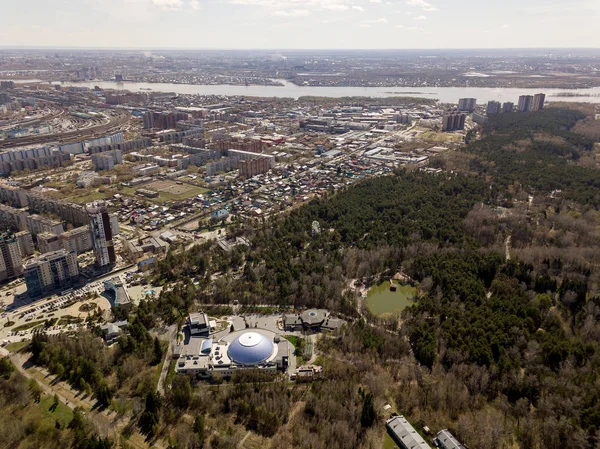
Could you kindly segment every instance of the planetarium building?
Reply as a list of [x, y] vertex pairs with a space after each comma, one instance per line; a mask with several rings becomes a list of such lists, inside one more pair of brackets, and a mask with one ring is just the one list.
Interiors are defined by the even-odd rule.
[[271, 370], [286, 370], [293, 358], [294, 347], [291, 343], [274, 332], [263, 329], [247, 329], [230, 333], [218, 339], [202, 338], [194, 337], [185, 347], [185, 351], [179, 354], [177, 365], [178, 372], [203, 378], [209, 378], [217, 375], [224, 377], [230, 376], [239, 370], [248, 369]]

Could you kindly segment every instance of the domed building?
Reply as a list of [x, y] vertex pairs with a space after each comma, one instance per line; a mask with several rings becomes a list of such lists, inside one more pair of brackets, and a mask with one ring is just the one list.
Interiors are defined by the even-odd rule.
[[216, 376], [229, 377], [237, 371], [245, 369], [254, 369], [274, 371], [287, 369], [291, 361], [295, 366], [294, 349], [292, 344], [277, 333], [264, 329], [246, 329], [230, 333], [217, 340], [201, 338], [195, 338], [191, 340], [192, 344], [188, 344], [186, 353], [180, 355], [176, 368], [178, 372], [203, 378], [208, 378]]

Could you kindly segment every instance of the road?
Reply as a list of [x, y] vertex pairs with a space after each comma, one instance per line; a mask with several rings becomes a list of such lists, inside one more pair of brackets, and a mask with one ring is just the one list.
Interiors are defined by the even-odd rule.
[[175, 339], [177, 335], [178, 328], [176, 324], [169, 326], [167, 333], [168, 348], [164, 358], [161, 372], [157, 386], [157, 390], [161, 395], [165, 395], [165, 381], [170, 365], [170, 361], [172, 360], [173, 344], [172, 344]]

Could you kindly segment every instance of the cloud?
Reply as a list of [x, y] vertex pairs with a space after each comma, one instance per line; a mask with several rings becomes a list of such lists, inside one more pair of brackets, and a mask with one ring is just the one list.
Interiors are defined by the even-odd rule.
[[333, 4], [329, 5], [323, 5], [322, 7], [331, 11], [344, 11], [349, 9], [349, 6], [344, 4]]
[[359, 6], [355, 6], [357, 5], [351, 7], [353, 8], [350, 8], [354, 11], [363, 12], [366, 10], [363, 7]]
[[273, 12], [272, 15], [276, 16], [285, 17], [299, 17], [306, 16], [310, 15], [310, 11], [309, 11], [305, 9], [296, 9], [292, 10], [278, 10]]
[[182, 0], [151, 0], [151, 3], [160, 8], [168, 10], [177, 10], [181, 9], [182, 5]]
[[201, 8], [201, 6], [200, 1], [196, 0], [190, 0], [189, 4], [192, 9], [195, 10], [200, 10]]
[[377, 18], [379, 19], [366, 20], [361, 22], [361, 24], [387, 24], [388, 22], [386, 18]]
[[369, 0], [370, 3], [378, 4], [382, 3], [382, 0]]
[[413, 26], [411, 27], [406, 28], [406, 30], [411, 31], [425, 31], [424, 29], [419, 27]]
[[342, 11], [350, 9], [351, 4], [349, 0], [226, 0], [230, 3], [241, 5], [270, 8], [282, 10], [297, 9], [305, 9], [320, 8], [335, 11]]
[[433, 5], [424, 0], [406, 0], [405, 4], [406, 3], [409, 6], [422, 8], [425, 11], [435, 11], [438, 9]]
[[422, 21], [427, 20], [427, 17], [423, 15], [421, 15], [419, 16], [414, 18], [414, 20]]
[[358, 27], [365, 28], [370, 28], [370, 24], [363, 23], [358, 25], [360, 26]]
[[510, 29], [510, 25], [506, 24], [503, 24], [501, 28], [504, 29]]

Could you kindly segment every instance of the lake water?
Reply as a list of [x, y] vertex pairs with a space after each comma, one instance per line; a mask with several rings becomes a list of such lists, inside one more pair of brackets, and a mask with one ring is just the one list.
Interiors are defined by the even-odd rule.
[[[185, 94], [240, 96], [271, 97], [284, 97], [297, 99], [302, 96], [320, 96], [336, 98], [350, 96], [361, 96], [378, 98], [396, 96], [409, 96], [435, 99], [447, 103], [456, 103], [459, 98], [476, 98], [480, 104], [493, 100], [502, 102], [511, 101], [517, 104], [519, 95], [532, 95], [538, 92], [545, 92], [547, 101], [562, 101], [600, 103], [600, 87], [585, 89], [534, 89], [463, 87], [330, 87], [299, 86], [282, 80], [283, 86], [244, 86], [222, 85], [198, 85], [163, 83], [146, 83], [128, 82], [118, 83], [113, 81], [66, 82], [64, 86], [80, 86], [92, 88], [98, 86], [103, 89], [109, 89], [128, 90], [134, 92], [145, 91], [170, 92]], [[564, 92], [589, 95], [585, 97], [556, 97], [556, 94]]]
[[368, 308], [373, 314], [377, 315], [388, 314], [388, 313], [397, 314], [401, 313], [405, 308], [413, 304], [412, 298], [416, 295], [416, 288], [406, 285], [400, 285], [398, 281], [394, 281], [397, 286], [397, 291], [391, 291], [389, 281], [386, 281], [381, 284], [372, 287], [368, 290], [366, 302]]

